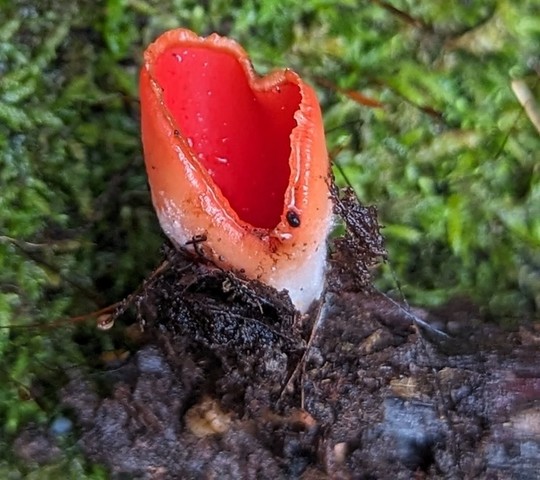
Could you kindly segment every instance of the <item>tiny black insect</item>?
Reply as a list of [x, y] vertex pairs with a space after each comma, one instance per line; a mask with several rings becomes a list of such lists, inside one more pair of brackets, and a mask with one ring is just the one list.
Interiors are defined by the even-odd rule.
[[289, 210], [286, 215], [287, 222], [288, 222], [290, 226], [295, 228], [300, 226], [301, 224], [300, 218], [298, 214], [294, 211], [293, 210]]

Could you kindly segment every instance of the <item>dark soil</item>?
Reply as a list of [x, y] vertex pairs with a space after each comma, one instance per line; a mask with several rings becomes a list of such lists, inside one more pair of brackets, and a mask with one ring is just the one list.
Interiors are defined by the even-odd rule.
[[[324, 479], [449, 478], [538, 479], [540, 466], [540, 326], [522, 325], [509, 332], [483, 321], [466, 300], [435, 313], [412, 312], [370, 287], [366, 278], [375, 258], [384, 254], [373, 211], [357, 206], [357, 212], [347, 221], [347, 235], [335, 244], [324, 301], [303, 317], [295, 312], [286, 294], [208, 265], [202, 258], [172, 250], [158, 274], [150, 279], [138, 300], [139, 321], [148, 338], [123, 365], [94, 375], [74, 374], [61, 393], [61, 402], [72, 410], [80, 431], [80, 447], [91, 460], [107, 465], [114, 479]], [[337, 205], [349, 212], [347, 195]]]

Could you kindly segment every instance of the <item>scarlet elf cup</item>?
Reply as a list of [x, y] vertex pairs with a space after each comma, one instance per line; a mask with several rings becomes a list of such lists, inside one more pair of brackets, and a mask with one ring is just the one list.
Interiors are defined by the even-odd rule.
[[332, 206], [328, 190], [329, 165], [320, 107], [314, 90], [290, 69], [277, 70], [261, 78], [255, 73], [246, 52], [233, 40], [213, 34], [205, 38], [185, 29], [176, 29], [162, 34], [145, 52], [140, 78], [142, 137], [145, 161], [154, 205], [162, 228], [170, 239], [181, 245], [200, 235], [204, 236], [203, 251], [218, 265], [241, 272], [249, 278], [257, 279], [279, 289], [286, 289], [297, 309], [303, 312], [321, 295], [324, 283], [327, 237], [331, 227]]

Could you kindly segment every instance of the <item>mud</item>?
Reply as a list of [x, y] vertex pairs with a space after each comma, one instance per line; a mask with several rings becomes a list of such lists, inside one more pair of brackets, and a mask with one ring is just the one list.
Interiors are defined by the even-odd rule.
[[[138, 313], [138, 328], [145, 332], [130, 355], [93, 372], [69, 369], [70, 380], [60, 392], [60, 400], [77, 425], [79, 447], [90, 460], [107, 466], [113, 479], [376, 479], [443, 478], [536, 479], [540, 470], [540, 325], [525, 324], [508, 331], [484, 321], [471, 303], [463, 300], [436, 312], [412, 310], [375, 290], [369, 283], [370, 270], [386, 256], [374, 210], [355, 204], [350, 191], [336, 199], [336, 211], [344, 219], [346, 234], [333, 242], [327, 290], [323, 300], [303, 317], [294, 310], [287, 294], [219, 269], [206, 262], [195, 241], [188, 251], [167, 247], [164, 262], [130, 303]], [[44, 443], [35, 432], [27, 435], [34, 443], [17, 442], [20, 457]]]
[[79, 444], [89, 459], [108, 465], [112, 478], [162, 479], [185, 478], [307, 479], [404, 478], [537, 478], [540, 470], [540, 328], [531, 324], [509, 332], [477, 320], [471, 330], [471, 318], [411, 312], [353, 277], [342, 250], [334, 258], [328, 284], [340, 287], [328, 292], [323, 303], [303, 318], [296, 314], [286, 295], [254, 282], [249, 282], [171, 249], [166, 269], [147, 286], [139, 301], [140, 322], [150, 339], [121, 366], [95, 376], [75, 375], [62, 392], [62, 403], [71, 409], [81, 431]]

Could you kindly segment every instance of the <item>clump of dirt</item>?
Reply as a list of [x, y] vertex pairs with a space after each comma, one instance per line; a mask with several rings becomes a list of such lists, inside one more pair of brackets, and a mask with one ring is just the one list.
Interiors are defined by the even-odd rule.
[[334, 203], [334, 213], [343, 221], [345, 228], [343, 236], [336, 238], [333, 243], [333, 250], [331, 258], [334, 269], [334, 274], [330, 276], [329, 290], [339, 292], [346, 288], [355, 291], [369, 290], [371, 283], [371, 270], [388, 257], [384, 245], [384, 241], [377, 218], [377, 211], [375, 206], [365, 206], [359, 203], [358, 199], [353, 189], [349, 187], [345, 188], [340, 192], [333, 182], [329, 186]]
[[216, 268], [197, 256], [170, 248], [164, 266], [148, 282], [138, 300], [139, 321], [149, 338], [121, 367], [91, 374], [71, 372], [72, 378], [61, 394], [62, 403], [72, 411], [81, 432], [79, 444], [89, 458], [108, 466], [112, 478], [151, 479], [199, 478], [269, 479], [436, 478], [535, 478], [540, 467], [540, 329], [529, 325], [510, 333], [479, 321], [471, 332], [468, 317], [450, 319], [411, 311], [371, 287], [367, 276], [375, 261], [385, 255], [374, 211], [352, 203], [349, 193], [336, 202], [348, 228], [347, 236], [335, 242], [328, 279], [329, 291], [307, 316], [296, 313], [286, 293]]

